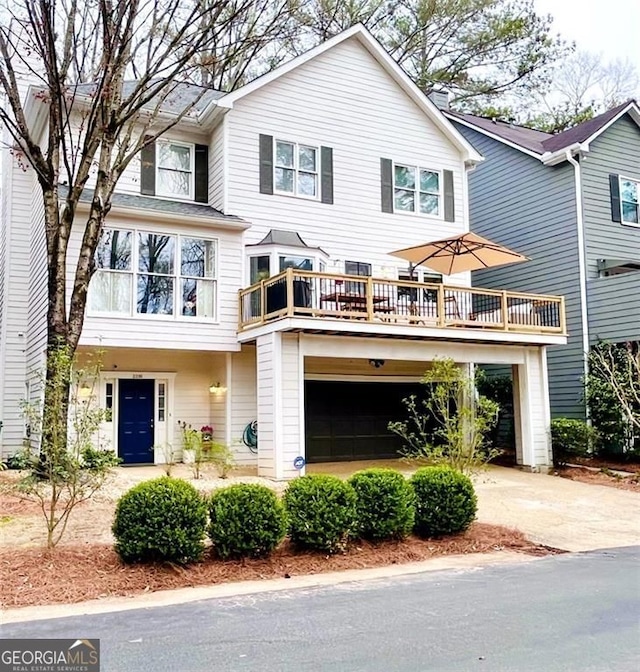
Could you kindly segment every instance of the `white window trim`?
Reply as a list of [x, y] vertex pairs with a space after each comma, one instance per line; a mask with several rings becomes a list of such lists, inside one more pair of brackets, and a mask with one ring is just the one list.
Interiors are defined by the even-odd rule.
[[[415, 163], [394, 162], [392, 164], [392, 201], [394, 214], [400, 214], [414, 216], [424, 217], [436, 220], [444, 220], [444, 214], [443, 174], [443, 170], [431, 168]], [[419, 171], [424, 171], [438, 174], [438, 179], [439, 189], [437, 194], [439, 201], [438, 215], [420, 212], [419, 194], [429, 192], [421, 192], [419, 188]], [[416, 173], [416, 188], [412, 190], [401, 187], [396, 187], [395, 178], [395, 172], [396, 166], [406, 168], [413, 168]], [[396, 188], [414, 192], [414, 210], [412, 211], [397, 209], [395, 203], [395, 192]]]
[[[160, 464], [166, 461], [163, 449], [163, 444], [172, 444], [175, 437], [174, 420], [175, 415], [174, 410], [175, 386], [176, 373], [163, 371], [150, 372], [104, 370], [99, 376], [100, 393], [99, 397], [101, 406], [104, 407], [105, 402], [106, 382], [114, 382], [113, 393], [113, 399], [112, 422], [102, 424], [101, 430], [110, 443], [112, 451], [119, 457], [118, 433], [119, 423], [119, 380], [124, 379], [154, 379], [154, 464]], [[157, 422], [158, 410], [158, 383], [165, 383], [165, 422]]]
[[[320, 165], [321, 158], [320, 151], [320, 146], [309, 143], [300, 143], [280, 138], [274, 138], [273, 147], [273, 193], [279, 195], [314, 201], [320, 201]], [[299, 155], [299, 148], [304, 148], [313, 149], [316, 153], [316, 168], [315, 172], [304, 170], [300, 172], [316, 175], [316, 195], [312, 196], [298, 193]], [[280, 190], [276, 188], [276, 168], [281, 168], [294, 171], [294, 192]], [[288, 144], [294, 146], [294, 164], [293, 168], [277, 165], [277, 143]]]
[[618, 175], [618, 188], [620, 196], [620, 217], [622, 225], [636, 228], [640, 228], [640, 223], [624, 221], [624, 216], [622, 192], [622, 182], [624, 181], [636, 183], [637, 205], [640, 212], [640, 179], [628, 177], [622, 175]]
[[320, 272], [320, 265], [328, 263], [328, 255], [318, 248], [310, 248], [290, 247], [282, 245], [270, 244], [264, 245], [262, 250], [258, 251], [255, 248], [247, 250], [246, 259], [246, 277], [247, 287], [251, 285], [251, 259], [255, 257], [269, 257], [271, 277], [279, 274], [279, 260], [281, 256], [294, 256], [312, 259], [313, 272]]
[[[186, 201], [195, 201], [195, 143], [190, 143], [181, 141], [167, 140], [157, 140], [155, 147], [156, 154], [155, 161], [155, 171], [156, 195], [165, 198]], [[159, 150], [162, 145], [172, 145], [190, 148], [190, 166], [189, 195], [170, 193], [172, 192], [164, 192], [160, 190], [159, 172], [163, 169], [160, 165], [159, 157], [160, 153]], [[170, 170], [165, 168], [164, 170]]]
[[[132, 232], [131, 270], [111, 269], [96, 269], [95, 274], [102, 272], [124, 274], [131, 278], [131, 304], [129, 313], [110, 311], [100, 311], [90, 310], [90, 300], [87, 306], [87, 317], [93, 317], [123, 319], [166, 320], [179, 322], [219, 324], [219, 274], [220, 242], [219, 238], [204, 236], [195, 233], [183, 234], [153, 231], [143, 228], [120, 228], [116, 226], [108, 226], [104, 229]], [[214, 283], [214, 313], [213, 317], [187, 316], [178, 311], [180, 286], [181, 280], [190, 278], [194, 276], [183, 276], [180, 272], [179, 264], [180, 256], [180, 241], [182, 237], [214, 242], [215, 248], [214, 278], [200, 278]], [[170, 275], [142, 272], [138, 270], [138, 233], [172, 236], [176, 239], [174, 258], [174, 273]], [[136, 280], [139, 275], [147, 275], [170, 278], [174, 281], [173, 302], [173, 314], [137, 313], [137, 285]]]

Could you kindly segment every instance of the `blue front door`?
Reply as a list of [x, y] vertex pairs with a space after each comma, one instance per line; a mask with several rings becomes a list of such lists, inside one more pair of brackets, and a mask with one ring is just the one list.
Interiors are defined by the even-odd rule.
[[119, 383], [118, 428], [118, 452], [124, 464], [154, 463], [153, 445], [154, 441], [154, 397], [155, 381], [147, 379], [121, 379]]

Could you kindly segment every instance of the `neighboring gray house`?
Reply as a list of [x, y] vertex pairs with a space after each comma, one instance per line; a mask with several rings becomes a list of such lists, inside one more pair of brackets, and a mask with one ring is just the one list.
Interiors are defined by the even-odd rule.
[[548, 365], [551, 411], [553, 416], [585, 417], [582, 391], [588, 347], [599, 339], [615, 342], [640, 341], [640, 109], [635, 101], [629, 101], [565, 132], [554, 135], [480, 117], [448, 111], [443, 112], [486, 159], [469, 177], [471, 229], [531, 257], [530, 262], [474, 273], [473, 284], [489, 287], [507, 287], [523, 291], [565, 295], [569, 336], [567, 345], [548, 348]]

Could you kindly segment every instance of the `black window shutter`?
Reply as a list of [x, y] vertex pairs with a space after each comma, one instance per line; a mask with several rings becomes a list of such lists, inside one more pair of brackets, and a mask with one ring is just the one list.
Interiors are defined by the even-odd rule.
[[455, 222], [455, 200], [453, 178], [453, 172], [449, 170], [443, 170], [443, 183], [444, 205], [444, 220], [450, 222]]
[[194, 196], [196, 202], [203, 203], [208, 203], [208, 146], [195, 144], [195, 192]]
[[331, 147], [321, 146], [321, 182], [320, 186], [321, 192], [321, 203], [333, 204], [333, 151]]
[[259, 139], [259, 171], [260, 193], [273, 194], [273, 137], [271, 136], [260, 134]]
[[609, 174], [610, 190], [611, 212], [612, 221], [617, 222], [622, 222], [621, 213], [621, 204], [619, 182], [619, 175], [615, 174]]
[[393, 213], [393, 169], [392, 160], [381, 158], [381, 208], [382, 212]]
[[145, 146], [141, 151], [141, 175], [140, 179], [141, 185], [141, 193], [147, 195], [155, 195], [156, 158], [156, 145], [154, 141], [152, 143]]

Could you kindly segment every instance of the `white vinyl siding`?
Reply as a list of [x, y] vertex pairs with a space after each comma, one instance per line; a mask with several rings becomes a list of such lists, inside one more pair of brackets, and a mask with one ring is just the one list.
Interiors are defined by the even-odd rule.
[[4, 204], [0, 233], [4, 240], [5, 253], [2, 283], [3, 290], [2, 319], [0, 326], [1, 355], [0, 370], [2, 402], [1, 406], [3, 426], [0, 435], [2, 453], [10, 454], [22, 446], [24, 430], [24, 421], [20, 407], [25, 395], [26, 369], [26, 355], [28, 339], [30, 279], [32, 270], [31, 235], [32, 218], [37, 216], [32, 211], [34, 201], [38, 196], [32, 169], [24, 170], [6, 150], [3, 154], [3, 176], [2, 193]]
[[224, 197], [224, 178], [225, 180], [224, 165], [225, 160], [224, 151], [225, 120], [223, 119], [214, 130], [210, 139], [209, 162], [209, 194], [212, 207], [224, 212], [225, 208]]
[[245, 465], [257, 465], [258, 456], [245, 445], [242, 439], [245, 428], [249, 423], [257, 420], [256, 360], [256, 347], [244, 345], [241, 352], [233, 354], [231, 358], [231, 384], [228, 392], [230, 407], [231, 422], [228, 434], [238, 463]]
[[[246, 244], [257, 243], [272, 227], [297, 231], [308, 245], [322, 248], [330, 257], [329, 268], [334, 260], [357, 259], [372, 263], [375, 274], [380, 267], [407, 268], [405, 263], [388, 256], [388, 251], [467, 231], [463, 163], [459, 152], [410, 99], [355, 38], [341, 44], [235, 103], [225, 119], [229, 134], [227, 211], [250, 220], [253, 226], [245, 234]], [[279, 139], [321, 144], [333, 148], [333, 206], [311, 199], [277, 198], [259, 191], [259, 137], [261, 133]], [[381, 212], [380, 201], [380, 157], [400, 158], [411, 165], [453, 171], [455, 198], [455, 223], [416, 214], [411, 220]], [[468, 283], [468, 274], [463, 274], [454, 281]]]

